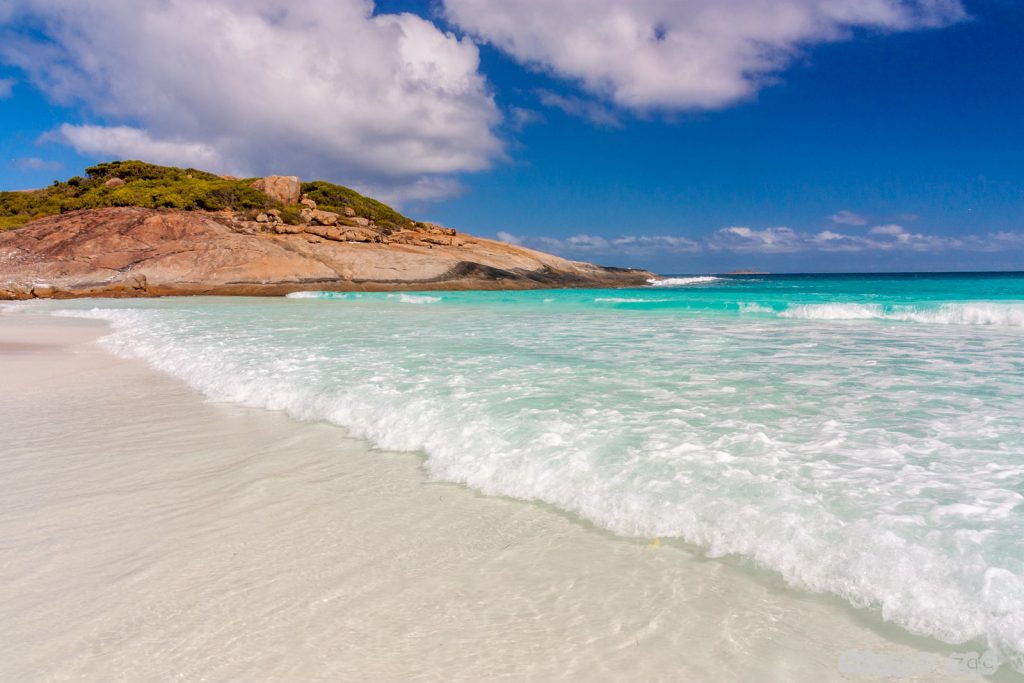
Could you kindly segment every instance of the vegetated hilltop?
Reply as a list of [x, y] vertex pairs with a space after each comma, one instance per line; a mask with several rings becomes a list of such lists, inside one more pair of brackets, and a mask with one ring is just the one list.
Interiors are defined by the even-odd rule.
[[0, 193], [0, 299], [216, 294], [225, 295], [276, 295], [305, 290], [526, 289], [552, 287], [616, 287], [644, 285], [654, 275], [645, 271], [601, 267], [461, 233], [435, 224], [410, 220], [389, 206], [342, 186], [320, 181], [303, 183], [295, 176], [237, 179], [197, 170], [159, 166], [139, 161], [119, 161], [90, 166], [85, 177], [76, 177], [41, 190]]
[[[0, 230], [14, 228], [36, 219], [77, 210], [129, 206], [156, 209], [173, 209], [189, 211], [208, 211], [257, 212], [277, 209], [283, 212], [283, 222], [298, 224], [300, 208], [291, 203], [274, 198], [252, 186], [259, 178], [237, 179], [190, 168], [186, 169], [155, 165], [140, 161], [115, 161], [86, 168], [86, 177], [74, 177], [64, 182], [56, 181], [46, 189], [0, 193]], [[321, 181], [301, 183], [300, 191], [314, 201], [321, 210], [344, 213], [346, 208], [383, 226], [393, 228], [411, 222], [392, 208], [346, 187]]]

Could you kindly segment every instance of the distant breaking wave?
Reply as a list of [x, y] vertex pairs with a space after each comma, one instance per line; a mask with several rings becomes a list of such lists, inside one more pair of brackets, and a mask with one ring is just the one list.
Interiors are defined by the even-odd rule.
[[[443, 298], [438, 296], [416, 295], [402, 293], [397, 296], [399, 302], [411, 304], [428, 304], [440, 302]], [[393, 295], [389, 295], [388, 298], [392, 298]]]
[[[364, 297], [363, 293], [356, 292], [305, 291], [304, 291], [286, 294], [286, 298], [295, 299], [343, 300], [359, 299]], [[397, 294], [387, 294], [382, 297], [386, 299], [395, 300], [401, 303], [414, 304], [427, 304], [440, 302], [443, 297], [403, 293]]]
[[694, 276], [690, 277], [673, 277], [661, 279], [649, 279], [648, 282], [651, 286], [660, 287], [673, 287], [707, 283], [722, 280], [722, 278], [713, 276]]
[[285, 298], [296, 299], [348, 299], [359, 298], [363, 295], [359, 293], [351, 292], [311, 291], [301, 291], [287, 294]]
[[791, 305], [777, 315], [783, 318], [810, 320], [886, 320], [937, 324], [1001, 326], [1006, 327], [1024, 327], [1024, 304], [978, 302], [980, 303], [946, 303], [933, 308], [919, 308], [911, 306], [886, 306], [878, 304], [841, 303]]

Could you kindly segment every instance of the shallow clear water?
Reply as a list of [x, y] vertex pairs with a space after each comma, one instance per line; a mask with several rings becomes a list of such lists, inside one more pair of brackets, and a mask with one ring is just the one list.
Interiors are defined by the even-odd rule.
[[734, 554], [779, 574], [797, 588], [837, 595], [911, 631], [954, 643], [978, 641], [1024, 671], [1024, 275], [944, 275], [940, 276], [758, 276], [674, 279], [667, 284], [632, 290], [309, 295], [278, 299], [186, 299], [61, 302], [53, 306], [113, 322], [112, 349], [144, 358], [215, 398], [286, 411], [299, 418], [335, 422], [385, 448], [424, 451], [429, 474], [489, 493], [546, 501], [623, 535], [680, 538], [718, 556]]

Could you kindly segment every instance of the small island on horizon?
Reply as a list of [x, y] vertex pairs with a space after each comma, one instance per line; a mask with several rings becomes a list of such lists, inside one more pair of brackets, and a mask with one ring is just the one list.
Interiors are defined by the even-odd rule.
[[647, 270], [605, 267], [564, 258], [512, 244], [478, 237], [428, 222], [412, 220], [385, 204], [346, 187], [322, 181], [304, 182], [294, 175], [244, 179], [192, 169], [161, 166], [140, 161], [114, 161], [89, 167], [84, 177], [74, 177], [41, 190], [0, 192], [0, 299], [167, 296], [172, 295], [280, 295], [300, 291], [357, 291], [575, 288], [642, 287], [656, 276]]

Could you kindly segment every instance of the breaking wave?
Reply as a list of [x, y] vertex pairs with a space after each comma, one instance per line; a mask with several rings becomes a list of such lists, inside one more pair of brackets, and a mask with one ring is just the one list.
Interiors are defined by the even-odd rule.
[[[491, 494], [547, 502], [624, 536], [678, 538], [702, 547], [712, 556], [734, 555], [781, 575], [791, 586], [834, 595], [918, 634], [953, 643], [981, 643], [1024, 672], [1024, 370], [1016, 328], [1024, 327], [1024, 302], [809, 303], [759, 284], [737, 308], [737, 293], [713, 288], [658, 292], [658, 299], [687, 300], [693, 309], [594, 306], [594, 293], [545, 292], [546, 306], [514, 306], [539, 300], [533, 293], [447, 295], [443, 313], [401, 303], [432, 304], [443, 297], [420, 294], [367, 295], [358, 306], [325, 306], [313, 316], [308, 307], [284, 304], [253, 306], [229, 302], [104, 303], [114, 307], [70, 314], [109, 320], [115, 331], [104, 343], [119, 354], [140, 357], [216, 399], [287, 412], [298, 419], [332, 421], [382, 448], [423, 452], [428, 474]], [[823, 333], [825, 326], [780, 321], [869, 321], [845, 326], [842, 334]], [[301, 293], [291, 298], [343, 298], [353, 293]], [[651, 302], [638, 291], [607, 298]], [[977, 326], [968, 340], [954, 325]], [[677, 278], [695, 285], [715, 278]]]
[[1008, 327], [1024, 327], [1024, 304], [979, 302], [975, 303], [947, 303], [932, 307], [924, 307], [855, 303], [838, 303], [791, 305], [777, 315], [784, 318], [808, 320], [882, 320], [936, 324], [965, 325], [984, 325]]
[[721, 280], [724, 278], [712, 276], [693, 276], [691, 277], [672, 277], [660, 279], [649, 279], [648, 282], [651, 286], [660, 287], [676, 287], [700, 284], [704, 284]]

